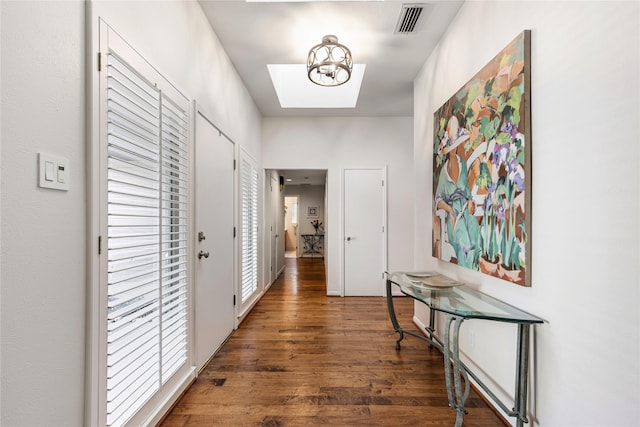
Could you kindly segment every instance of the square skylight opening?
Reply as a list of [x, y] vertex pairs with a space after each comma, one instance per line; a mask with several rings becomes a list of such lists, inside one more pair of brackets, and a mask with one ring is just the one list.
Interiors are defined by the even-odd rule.
[[281, 107], [286, 108], [355, 108], [358, 98], [366, 64], [354, 64], [352, 74], [349, 81], [339, 86], [331, 87], [319, 86], [310, 81], [307, 75], [306, 64], [267, 64], [269, 73]]

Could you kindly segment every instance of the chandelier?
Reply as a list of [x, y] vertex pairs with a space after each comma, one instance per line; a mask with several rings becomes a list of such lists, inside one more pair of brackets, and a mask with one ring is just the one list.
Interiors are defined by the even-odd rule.
[[322, 43], [311, 48], [309, 52], [307, 64], [308, 77], [314, 83], [323, 86], [338, 86], [344, 84], [350, 79], [353, 66], [352, 58], [350, 50], [345, 46], [338, 43], [338, 38], [333, 35], [327, 35], [322, 38]]

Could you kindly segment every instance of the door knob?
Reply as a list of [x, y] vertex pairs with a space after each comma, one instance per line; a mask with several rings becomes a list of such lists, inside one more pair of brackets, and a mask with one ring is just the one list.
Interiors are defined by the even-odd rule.
[[210, 254], [209, 251], [205, 251], [201, 250], [198, 254], [198, 258], [201, 259], [204, 257], [204, 258], [208, 258]]
[[346, 239], [347, 241], [351, 241], [351, 237], [347, 237]]

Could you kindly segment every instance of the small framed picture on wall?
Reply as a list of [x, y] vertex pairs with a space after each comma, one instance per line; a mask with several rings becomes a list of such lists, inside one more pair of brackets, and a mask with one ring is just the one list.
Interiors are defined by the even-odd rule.
[[307, 212], [307, 217], [310, 218], [317, 218], [318, 216], [318, 207], [314, 206], [309, 206]]

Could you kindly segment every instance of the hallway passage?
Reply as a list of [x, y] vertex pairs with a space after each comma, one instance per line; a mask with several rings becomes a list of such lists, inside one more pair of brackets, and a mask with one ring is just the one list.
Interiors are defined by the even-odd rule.
[[[426, 343], [411, 337], [404, 339], [401, 352], [395, 350], [396, 337], [388, 317], [385, 299], [380, 297], [326, 297], [324, 260], [320, 258], [287, 258], [285, 271], [213, 359], [163, 422], [164, 427], [191, 426], [454, 426], [456, 412], [448, 407], [442, 355], [438, 350], [429, 348]], [[472, 389], [467, 403], [468, 413], [464, 426], [505, 426]], [[413, 299], [396, 297], [395, 304], [400, 325], [412, 327]]]

